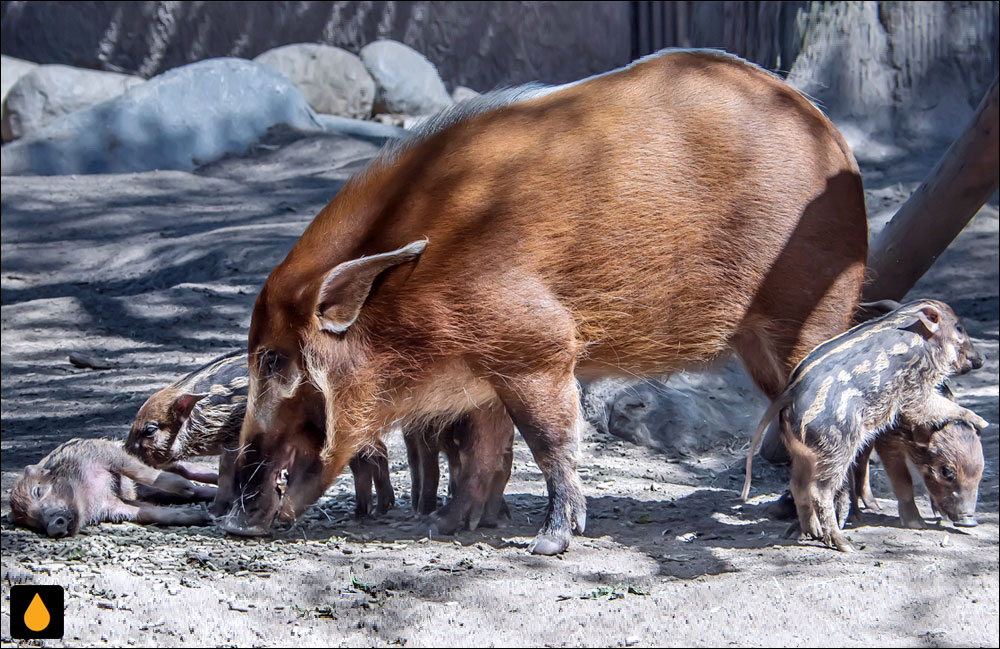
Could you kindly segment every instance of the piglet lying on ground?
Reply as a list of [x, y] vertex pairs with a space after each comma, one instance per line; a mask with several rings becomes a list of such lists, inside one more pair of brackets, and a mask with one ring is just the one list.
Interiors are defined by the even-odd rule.
[[955, 420], [977, 429], [986, 427], [988, 422], [940, 394], [939, 389], [947, 377], [983, 366], [958, 318], [946, 304], [931, 300], [922, 300], [906, 304], [886, 315], [857, 326], [819, 345], [802, 360], [792, 373], [788, 385], [763, 416], [748, 453], [744, 500], [749, 491], [752, 456], [769, 421], [778, 415], [783, 439], [792, 461], [790, 485], [802, 531], [844, 552], [852, 549], [840, 531], [838, 520], [846, 517], [848, 469], [861, 450], [898, 421], [911, 428], [922, 426], [934, 428]]
[[139, 501], [136, 492], [136, 483], [190, 502], [213, 500], [215, 488], [196, 485], [181, 476], [151, 468], [127, 453], [118, 442], [101, 439], [73, 439], [56, 448], [38, 464], [28, 466], [16, 482], [10, 495], [11, 517], [13, 522], [53, 537], [74, 536], [85, 525], [107, 521], [113, 522], [128, 521], [169, 525], [206, 525], [212, 517], [202, 509], [164, 507]]

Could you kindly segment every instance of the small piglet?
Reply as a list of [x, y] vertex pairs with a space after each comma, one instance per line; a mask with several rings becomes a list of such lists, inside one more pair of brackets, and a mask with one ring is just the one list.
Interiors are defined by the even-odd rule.
[[[413, 510], [420, 514], [431, 514], [432, 530], [436, 533], [450, 534], [464, 527], [473, 530], [479, 526], [496, 527], [510, 520], [510, 514], [503, 493], [512, 471], [514, 428], [513, 422], [507, 416], [490, 418], [494, 423], [493, 434], [475, 434], [477, 423], [471, 415], [443, 421], [430, 420], [419, 426], [413, 426], [404, 431], [411, 476], [411, 497]], [[438, 458], [443, 453], [447, 459], [449, 475], [448, 499], [439, 509], [437, 494], [440, 477]], [[486, 490], [478, 495], [477, 490]]]
[[[978, 430], [962, 421], [950, 421], [938, 429], [922, 424], [915, 426], [897, 425], [878, 436], [862, 450], [857, 459], [851, 487], [852, 512], [858, 512], [857, 499], [861, 498], [868, 509], [876, 511], [880, 509], [871, 492], [868, 477], [868, 459], [872, 449], [877, 452], [896, 496], [901, 524], [908, 528], [924, 528], [924, 521], [915, 504], [913, 483], [907, 464], [912, 465], [918, 472], [928, 491], [934, 513], [948, 518], [958, 527], [971, 527], [977, 525], [975, 514], [979, 485], [984, 467], [983, 448]], [[942, 386], [942, 394], [953, 400], [951, 392], [946, 386]]]
[[783, 440], [792, 461], [790, 485], [802, 531], [843, 552], [852, 549], [839, 529], [838, 512], [846, 516], [848, 470], [860, 451], [877, 436], [900, 422], [911, 428], [922, 426], [937, 428], [955, 420], [977, 429], [985, 428], [989, 422], [939, 393], [939, 387], [948, 377], [982, 367], [982, 359], [973, 348], [961, 322], [947, 304], [932, 300], [917, 300], [858, 326], [815, 347], [792, 372], [787, 387], [768, 409], [756, 431], [748, 453], [746, 479], [742, 495], [744, 500], [749, 492], [752, 457], [769, 422], [778, 415]]
[[[227, 511], [232, 497], [232, 467], [239, 450], [239, 435], [245, 414], [248, 386], [247, 356], [245, 352], [234, 352], [210, 362], [150, 396], [138, 411], [125, 443], [126, 449], [150, 465], [177, 473], [191, 480], [219, 484], [219, 491], [211, 509], [217, 516]], [[394, 504], [394, 499], [385, 447], [380, 443], [372, 449], [358, 453], [349, 463], [355, 479], [356, 502], [355, 517], [366, 517], [372, 509], [372, 483], [376, 491], [378, 513], [384, 513]], [[181, 462], [190, 457], [220, 455], [219, 473], [198, 471]]]
[[214, 497], [216, 489], [193, 484], [183, 477], [149, 467], [123, 450], [119, 442], [102, 439], [73, 439], [56, 448], [39, 463], [27, 467], [15, 483], [10, 496], [11, 516], [14, 523], [54, 537], [74, 536], [85, 525], [107, 521], [113, 522], [128, 521], [169, 525], [205, 525], [211, 523], [211, 516], [204, 509], [174, 508], [154, 505], [137, 500], [136, 483], [190, 502], [207, 501]]

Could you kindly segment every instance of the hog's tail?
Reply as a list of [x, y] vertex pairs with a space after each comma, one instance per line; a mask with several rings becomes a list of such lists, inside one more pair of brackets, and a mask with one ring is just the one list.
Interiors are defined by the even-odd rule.
[[787, 392], [780, 395], [769, 407], [765, 412], [757, 427], [753, 436], [748, 450], [746, 464], [746, 471], [744, 485], [741, 494], [741, 499], [745, 502], [749, 493], [751, 481], [751, 474], [753, 457], [756, 453], [761, 441], [764, 432], [769, 424], [780, 411], [790, 403]]

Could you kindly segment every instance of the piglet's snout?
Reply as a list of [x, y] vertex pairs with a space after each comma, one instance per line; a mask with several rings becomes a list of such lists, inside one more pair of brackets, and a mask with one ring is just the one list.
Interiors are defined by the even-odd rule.
[[51, 516], [47, 525], [46, 532], [49, 537], [56, 538], [60, 538], [68, 535], [72, 519], [70, 513], [65, 511], [56, 513]]

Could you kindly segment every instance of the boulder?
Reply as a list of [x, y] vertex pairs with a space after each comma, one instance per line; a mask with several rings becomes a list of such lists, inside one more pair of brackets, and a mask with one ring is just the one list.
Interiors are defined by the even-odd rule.
[[89, 108], [61, 117], [29, 136], [3, 147], [0, 171], [5, 175], [47, 175], [138, 172], [159, 169], [189, 170], [233, 152], [242, 152], [275, 124], [284, 123], [303, 130], [318, 130], [322, 127], [300, 92], [290, 81], [267, 66], [242, 59], [222, 58], [208, 60], [177, 68], [131, 88], [120, 96]]
[[639, 445], [651, 447], [673, 457], [690, 457], [699, 455], [716, 446], [748, 441], [768, 402], [750, 381], [738, 360], [732, 359], [720, 367], [710, 370], [677, 373], [667, 379], [639, 381], [617, 377], [610, 377], [582, 383], [581, 388], [581, 409], [584, 417], [601, 436], [609, 434]]
[[299, 88], [309, 105], [318, 113], [334, 115], [351, 118], [367, 118], [371, 113], [375, 90], [375, 84], [361, 60], [346, 50], [327, 45], [306, 43], [299, 43], [271, 49], [256, 57], [254, 61], [268, 66], [286, 77]]
[[459, 86], [455, 87], [451, 94], [451, 98], [456, 104], [466, 100], [476, 98], [482, 94], [465, 86]]
[[0, 55], [0, 91], [0, 101], [5, 100], [10, 89], [15, 83], [20, 78], [38, 66], [34, 63], [20, 59], [4, 55]]
[[2, 121], [2, 137], [5, 142], [21, 138], [34, 132], [60, 117], [118, 96], [134, 85], [141, 83], [143, 79], [129, 75], [78, 68], [62, 65], [40, 65], [21, 77], [11, 88], [6, 97]]
[[360, 58], [375, 82], [376, 90], [373, 112], [377, 113], [393, 113], [411, 115], [423, 115], [435, 113], [453, 103], [435, 66], [420, 53], [401, 43], [390, 40], [381, 40], [369, 44], [360, 51]]

